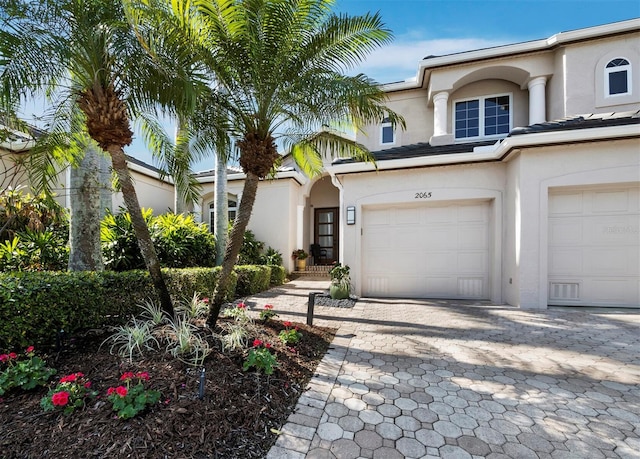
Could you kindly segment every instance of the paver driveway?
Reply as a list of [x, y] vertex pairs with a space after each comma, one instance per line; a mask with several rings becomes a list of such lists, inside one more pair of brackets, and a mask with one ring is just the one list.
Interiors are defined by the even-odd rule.
[[[332, 350], [322, 362], [308, 392], [301, 399], [269, 457], [346, 458], [446, 457], [451, 458], [489, 457], [494, 458], [640, 458], [640, 315], [637, 311], [570, 309], [527, 311], [514, 308], [432, 301], [362, 300], [350, 311], [339, 310], [341, 327]], [[275, 307], [286, 317], [286, 310], [300, 320], [300, 312], [282, 302]], [[318, 316], [328, 319], [335, 308], [319, 308]]]

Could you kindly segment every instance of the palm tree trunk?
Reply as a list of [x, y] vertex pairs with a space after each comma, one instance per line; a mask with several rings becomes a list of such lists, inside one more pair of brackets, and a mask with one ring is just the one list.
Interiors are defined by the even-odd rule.
[[160, 264], [155, 251], [148, 227], [143, 217], [142, 213], [134, 186], [130, 176], [125, 154], [123, 150], [120, 146], [112, 144], [106, 148], [112, 159], [112, 165], [118, 176], [123, 198], [131, 218], [135, 233], [141, 252], [155, 288], [157, 294], [161, 302], [161, 306], [164, 311], [172, 317], [174, 316], [174, 310], [170, 296], [162, 275]]
[[223, 264], [227, 244], [228, 232], [228, 205], [227, 186], [226, 163], [219, 151], [216, 155], [215, 190], [215, 203], [214, 207], [215, 211], [214, 220], [214, 232], [216, 240], [216, 267]]
[[248, 225], [257, 193], [257, 189], [259, 181], [259, 177], [255, 174], [248, 172], [244, 184], [242, 197], [236, 218], [227, 245], [224, 259], [214, 298], [211, 304], [210, 313], [208, 322], [211, 327], [215, 325], [225, 298], [230, 281], [231, 273], [239, 255], [242, 245], [244, 233]]
[[101, 219], [100, 196], [102, 187], [100, 171], [100, 160], [102, 155], [97, 150], [97, 146], [90, 140], [85, 150], [85, 156], [77, 167], [71, 167], [69, 188], [71, 213], [69, 233], [69, 240], [70, 250], [68, 267], [69, 271], [102, 271], [104, 267], [100, 239], [100, 223]]

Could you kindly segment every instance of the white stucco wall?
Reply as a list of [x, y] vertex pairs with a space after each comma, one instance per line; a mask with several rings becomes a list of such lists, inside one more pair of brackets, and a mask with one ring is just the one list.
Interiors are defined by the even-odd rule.
[[[153, 209], [153, 214], [157, 215], [165, 213], [174, 208], [174, 188], [172, 184], [139, 172], [130, 169], [130, 173], [135, 187], [139, 203], [142, 208]], [[121, 192], [113, 193], [112, 208], [116, 212], [120, 206], [125, 207]]]

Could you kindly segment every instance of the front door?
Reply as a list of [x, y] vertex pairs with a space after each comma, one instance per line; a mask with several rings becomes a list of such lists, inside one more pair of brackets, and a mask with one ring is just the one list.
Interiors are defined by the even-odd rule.
[[315, 209], [315, 242], [319, 247], [320, 256], [318, 260], [314, 260], [315, 265], [323, 265], [330, 264], [337, 261], [338, 251], [338, 208], [324, 208], [322, 209]]

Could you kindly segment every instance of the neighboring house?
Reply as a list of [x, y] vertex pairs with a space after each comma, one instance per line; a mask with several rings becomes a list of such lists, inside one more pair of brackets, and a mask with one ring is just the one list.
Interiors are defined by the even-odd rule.
[[[556, 34], [548, 39], [442, 56], [430, 56], [420, 62], [416, 78], [383, 86], [391, 108], [405, 117], [408, 127], [403, 132], [383, 121], [356, 138], [374, 152], [378, 165], [343, 159], [327, 164], [325, 176], [310, 181], [292, 167], [282, 169], [273, 180], [261, 181], [250, 226], [258, 238], [283, 252], [288, 269], [294, 269], [289, 255], [294, 249], [319, 244], [322, 256], [315, 264], [337, 261], [350, 265], [356, 294], [365, 296], [486, 300], [527, 308], [545, 308], [550, 305], [639, 307], [640, 296], [640, 19]], [[204, 221], [209, 221], [209, 209], [213, 200], [213, 173], [199, 175], [206, 191], [200, 204]], [[228, 175], [229, 202], [239, 202], [244, 176], [240, 173]]]
[[[174, 208], [174, 188], [170, 177], [165, 176], [160, 169], [129, 156], [127, 158], [132, 179], [135, 185], [141, 207], [153, 209], [155, 214], [163, 213]], [[24, 187], [26, 191], [32, 192], [28, 179], [25, 163], [30, 150], [34, 144], [33, 137], [28, 134], [10, 130], [9, 137], [0, 142], [0, 191], [10, 188]], [[62, 167], [56, 179], [53, 190], [59, 203], [66, 207], [70, 206], [68, 189], [70, 180], [70, 167]], [[112, 197], [111, 210], [115, 211], [124, 206], [124, 201], [120, 192], [115, 192]], [[0, 131], [7, 129], [0, 125]]]

